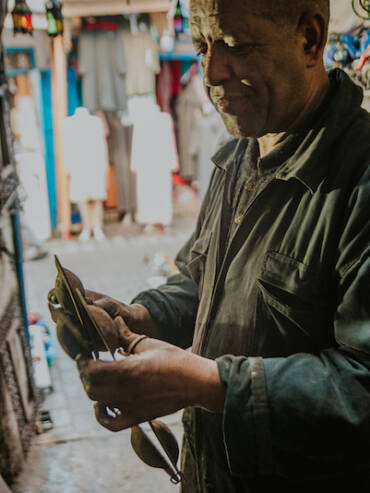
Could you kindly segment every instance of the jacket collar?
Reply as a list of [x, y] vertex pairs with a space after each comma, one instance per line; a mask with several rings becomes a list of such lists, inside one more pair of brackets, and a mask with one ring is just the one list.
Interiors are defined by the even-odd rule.
[[[292, 178], [296, 178], [314, 193], [325, 177], [329, 160], [325, 159], [335, 148], [335, 144], [341, 137], [360, 111], [363, 95], [361, 88], [354, 84], [348, 76], [341, 69], [335, 69], [329, 73], [331, 88], [324, 102], [298, 131], [287, 138], [282, 144], [261, 160], [262, 167], [267, 161], [270, 168], [275, 164], [278, 170], [275, 178], [287, 181]], [[224, 169], [238, 156], [240, 152], [244, 152], [248, 144], [248, 139], [233, 139], [220, 149], [212, 159], [217, 167]]]
[[213, 162], [217, 167], [221, 169], [226, 170], [231, 163], [238, 157], [240, 152], [244, 152], [248, 144], [248, 139], [236, 139], [236, 138], [229, 141], [217, 151], [215, 155], [211, 158]]

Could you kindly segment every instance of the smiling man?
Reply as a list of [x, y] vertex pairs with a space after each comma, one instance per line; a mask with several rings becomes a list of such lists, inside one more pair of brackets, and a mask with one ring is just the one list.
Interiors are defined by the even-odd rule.
[[[134, 355], [121, 362], [105, 363], [87, 359], [87, 346], [76, 322], [60, 309], [51, 306], [61, 344], [77, 362], [89, 398], [122, 409], [118, 418], [108, 416], [103, 405], [96, 405], [97, 420], [113, 432], [184, 408], [183, 493], [241, 493], [269, 492], [273, 489], [296, 492], [369, 492], [370, 382], [370, 116], [361, 107], [362, 91], [340, 70], [327, 74], [322, 64], [329, 17], [329, 0], [192, 0], [191, 5], [191, 26], [194, 44], [201, 57], [206, 88], [233, 139], [214, 156], [215, 170], [193, 234], [176, 259], [179, 271], [162, 287], [139, 294], [130, 306], [90, 293], [96, 304], [105, 309], [112, 317], [117, 345], [134, 347]], [[97, 336], [96, 349], [103, 348]]]

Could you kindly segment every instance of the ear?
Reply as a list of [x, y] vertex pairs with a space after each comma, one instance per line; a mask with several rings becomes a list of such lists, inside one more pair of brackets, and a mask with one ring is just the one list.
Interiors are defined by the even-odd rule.
[[318, 13], [306, 13], [301, 16], [297, 29], [297, 31], [302, 42], [302, 53], [305, 58], [307, 68], [311, 68], [316, 66], [321, 62], [327, 38], [327, 24], [323, 16]]

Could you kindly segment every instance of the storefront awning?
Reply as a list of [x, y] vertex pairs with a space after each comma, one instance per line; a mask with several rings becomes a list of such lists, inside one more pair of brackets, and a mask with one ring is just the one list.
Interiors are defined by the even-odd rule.
[[102, 0], [98, 1], [94, 0], [64, 0], [63, 5], [63, 15], [66, 17], [80, 17], [106, 15], [115, 15], [137, 13], [141, 13], [164, 12], [168, 11], [171, 5], [171, 0]]

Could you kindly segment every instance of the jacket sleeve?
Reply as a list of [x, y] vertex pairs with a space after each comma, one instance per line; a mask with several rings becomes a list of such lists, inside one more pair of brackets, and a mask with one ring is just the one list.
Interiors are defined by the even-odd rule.
[[192, 247], [195, 241], [199, 236], [209, 203], [209, 199], [212, 194], [212, 184], [214, 179], [215, 173], [214, 173], [200, 211], [195, 230], [188, 242], [185, 244], [178, 254], [175, 261], [176, 265], [179, 269], [178, 273], [168, 278], [167, 283], [157, 289], [148, 290], [141, 293], [134, 298], [131, 303], [139, 303], [147, 308], [160, 331], [161, 339], [183, 348], [189, 348], [192, 344], [196, 317], [199, 303], [198, 286], [190, 276], [187, 267], [190, 259]]
[[342, 471], [367, 476], [370, 470], [369, 442], [370, 436], [370, 183], [370, 170], [352, 194], [348, 208], [348, 214], [339, 244], [339, 255], [336, 264], [337, 287], [336, 308], [333, 321], [335, 346], [316, 354], [297, 354], [284, 358], [247, 358], [227, 355], [217, 359], [220, 376], [227, 389], [223, 420], [224, 442], [232, 474], [239, 476], [253, 476], [275, 473], [291, 479], [313, 479], [338, 475]]

